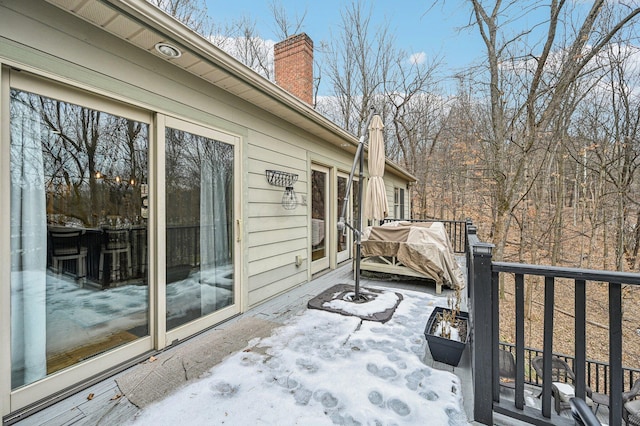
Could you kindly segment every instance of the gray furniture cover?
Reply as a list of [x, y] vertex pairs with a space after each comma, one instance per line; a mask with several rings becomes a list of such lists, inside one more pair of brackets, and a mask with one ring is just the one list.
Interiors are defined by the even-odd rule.
[[443, 222], [429, 222], [421, 223], [401, 221], [386, 223], [381, 226], [368, 227], [363, 230], [361, 250], [363, 257], [383, 256], [394, 257], [404, 265], [432, 279], [438, 284], [461, 289], [465, 287], [463, 274], [457, 262], [445, 228]]

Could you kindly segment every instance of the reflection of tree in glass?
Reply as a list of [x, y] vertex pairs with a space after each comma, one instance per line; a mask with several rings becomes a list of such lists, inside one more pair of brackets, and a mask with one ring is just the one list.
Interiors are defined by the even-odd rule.
[[[42, 191], [42, 177], [39, 172], [43, 166], [42, 163], [42, 156], [40, 150], [30, 149], [34, 147], [33, 141], [37, 141], [40, 137], [40, 130], [37, 118], [33, 115], [27, 100], [11, 92], [10, 113], [12, 128], [20, 128], [19, 134], [12, 130], [11, 137], [11, 164], [12, 176], [16, 171], [20, 178], [13, 181], [12, 185], [21, 185], [21, 190], [32, 189]], [[14, 140], [14, 138], [19, 138], [19, 140]]]
[[103, 112], [29, 93], [12, 90], [12, 99], [19, 99], [30, 107], [41, 119], [42, 148], [47, 192], [47, 213], [75, 218], [85, 225], [95, 225], [104, 220], [106, 215], [120, 216], [124, 220], [133, 222], [140, 211], [140, 196], [139, 183], [146, 182], [148, 134], [148, 125]]
[[[165, 161], [166, 167], [165, 175], [167, 192], [167, 223], [175, 225], [187, 225], [199, 223], [200, 219], [200, 208], [203, 177], [210, 173], [216, 173], [227, 192], [232, 193], [233, 189], [233, 146], [204, 137], [179, 130], [167, 128], [166, 133]], [[226, 203], [229, 209], [233, 203]]]
[[313, 170], [312, 173], [312, 218], [325, 220], [325, 181], [326, 177], [325, 173], [318, 171]]
[[[166, 181], [167, 255], [168, 266], [184, 263], [200, 266], [203, 271], [212, 271], [222, 266], [230, 264], [232, 259], [233, 217], [233, 174], [234, 154], [232, 145], [205, 137], [174, 129], [166, 129], [165, 177]], [[182, 237], [192, 233], [193, 237], [188, 240]], [[195, 257], [189, 256], [195, 252]]]

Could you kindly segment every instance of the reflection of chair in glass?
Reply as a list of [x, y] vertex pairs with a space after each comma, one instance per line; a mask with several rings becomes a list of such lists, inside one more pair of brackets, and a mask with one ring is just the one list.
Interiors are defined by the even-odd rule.
[[82, 246], [81, 238], [85, 230], [74, 228], [68, 228], [60, 227], [58, 228], [50, 228], [49, 232], [51, 239], [51, 247], [52, 268], [55, 273], [62, 274], [62, 262], [71, 260], [76, 262], [76, 273], [75, 275], [77, 279], [83, 279], [86, 277], [87, 263], [87, 248]]
[[[102, 282], [104, 279], [104, 269], [105, 255], [111, 255], [110, 281], [121, 280], [132, 276], [132, 262], [131, 253], [130, 234], [129, 229], [114, 229], [104, 228], [103, 243], [101, 249], [99, 265], [99, 277]], [[126, 254], [126, 263], [127, 276], [121, 276], [121, 255]]]
[[[551, 370], [551, 378], [552, 384], [551, 389], [554, 400], [554, 408], [559, 415], [562, 410], [571, 408], [570, 399], [574, 397], [575, 391], [575, 382], [576, 378], [574, 373], [570, 366], [563, 359], [553, 356], [551, 360], [552, 361]], [[531, 364], [539, 378], [543, 378], [543, 356], [536, 356], [531, 360]], [[587, 385], [586, 390], [587, 397], [586, 400], [587, 405], [592, 406], [593, 402], [591, 399], [592, 391]]]

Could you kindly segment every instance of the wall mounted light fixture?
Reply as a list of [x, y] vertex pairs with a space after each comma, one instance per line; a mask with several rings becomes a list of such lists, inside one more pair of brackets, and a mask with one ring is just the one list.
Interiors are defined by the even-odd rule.
[[295, 209], [298, 203], [296, 194], [293, 187], [298, 178], [297, 174], [276, 170], [266, 170], [265, 173], [267, 181], [271, 185], [285, 187], [285, 191], [283, 195], [281, 203], [284, 209], [289, 210]]
[[292, 210], [296, 208], [297, 204], [297, 199], [296, 194], [292, 186], [288, 186], [285, 190], [284, 195], [283, 193], [282, 204], [283, 208], [287, 210]]

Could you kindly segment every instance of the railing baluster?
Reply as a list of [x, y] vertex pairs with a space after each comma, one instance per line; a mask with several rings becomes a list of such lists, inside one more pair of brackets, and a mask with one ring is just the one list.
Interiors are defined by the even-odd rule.
[[[628, 390], [640, 373], [640, 369], [622, 367], [622, 284], [640, 287], [640, 275], [614, 271], [600, 271], [583, 269], [496, 262], [490, 262], [491, 284], [492, 288], [479, 293], [472, 289], [477, 281], [486, 280], [488, 270], [481, 273], [474, 269], [475, 260], [470, 254], [467, 258], [469, 271], [473, 273], [469, 280], [474, 309], [485, 313], [482, 318], [490, 318], [493, 322], [491, 333], [492, 344], [488, 352], [492, 354], [494, 377], [487, 378], [474, 372], [474, 383], [476, 387], [476, 398], [481, 392], [483, 401], [475, 400], [474, 414], [481, 412], [490, 425], [492, 417], [485, 412], [484, 399], [488, 390], [485, 383], [491, 382], [493, 390], [493, 409], [497, 412], [521, 420], [543, 425], [555, 424], [559, 417], [552, 417], [551, 372], [551, 358], [556, 356], [566, 360], [572, 367], [576, 377], [576, 396], [584, 399], [588, 385], [594, 391], [608, 394], [610, 398], [609, 425], [618, 425], [622, 424], [622, 391]], [[586, 283], [609, 283], [609, 362], [586, 360]], [[555, 283], [557, 278], [575, 280], [575, 355], [553, 354], [553, 330], [555, 303]], [[543, 350], [525, 347], [524, 332], [525, 323], [524, 310], [525, 276], [545, 277]], [[515, 344], [498, 342], [499, 302], [497, 295], [500, 279], [505, 274], [512, 274], [515, 278]], [[504, 401], [500, 401], [499, 388], [499, 374], [496, 367], [498, 349], [502, 348], [515, 351], [516, 365], [515, 401], [512, 406]], [[524, 407], [523, 389], [525, 384], [539, 385], [542, 380], [542, 412], [532, 411], [531, 407]], [[531, 363], [532, 357], [541, 354], [544, 359], [541, 376], [534, 377], [531, 371], [525, 372], [526, 365]], [[479, 246], [474, 227], [466, 225], [465, 230], [465, 240], [470, 248]], [[477, 338], [474, 342], [474, 349], [486, 349], [486, 341]], [[486, 306], [493, 304], [492, 315], [487, 315]], [[477, 360], [482, 360], [482, 350], [472, 356]], [[482, 332], [482, 336], [486, 336], [486, 329]], [[482, 380], [475, 382], [481, 376]]]
[[585, 400], [586, 390], [585, 370], [586, 352], [586, 284], [585, 280], [575, 280], [575, 353], [574, 372], [576, 377], [575, 392], [576, 396]]
[[622, 383], [623, 378], [622, 369], [622, 310], [621, 283], [609, 283], [609, 341], [610, 389], [610, 402], [609, 425], [616, 425], [621, 424], [621, 414], [622, 410], [621, 395], [623, 390]]
[[551, 414], [551, 360], [553, 345], [554, 315], [554, 307], [555, 281], [553, 277], [545, 277], [545, 283], [544, 296], [545, 300], [544, 309], [544, 325], [543, 348], [543, 379], [542, 402], [542, 413], [544, 417], [550, 418]]
[[520, 382], [524, 376], [524, 318], [524, 276], [521, 274], [515, 274], [515, 300], [516, 322], [516, 377], [515, 400], [515, 404], [516, 408], [522, 410], [524, 406], [524, 395], [523, 384]]
[[[494, 350], [493, 356], [494, 362], [493, 401], [500, 402], [500, 387], [499, 364], [499, 351]], [[499, 303], [496, 309], [492, 309], [492, 320], [493, 324], [492, 329], [492, 342], [499, 342]], [[498, 301], [499, 295], [498, 288], [499, 290], [499, 274], [496, 272], [492, 272], [492, 280], [491, 295], [494, 301]]]

